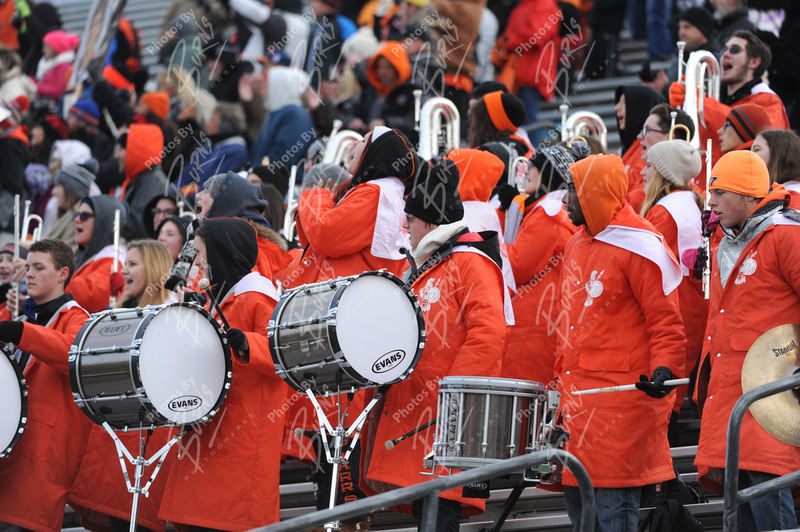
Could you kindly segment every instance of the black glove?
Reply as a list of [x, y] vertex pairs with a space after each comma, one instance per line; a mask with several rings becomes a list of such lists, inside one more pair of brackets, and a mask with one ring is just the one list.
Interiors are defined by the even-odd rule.
[[[247, 339], [245, 335], [240, 329], [230, 328], [227, 332], [227, 336], [228, 344], [234, 353], [242, 352], [248, 354], [249, 352], [249, 347]], [[247, 362], [250, 357], [245, 357], [243, 361]]]
[[500, 200], [501, 210], [508, 210], [514, 198], [519, 194], [518, 190], [514, 187], [508, 184], [504, 183], [496, 187], [495, 192]]
[[19, 344], [23, 331], [23, 321], [15, 321], [9, 320], [0, 322], [0, 342], [5, 343], [11, 343], [15, 345]]
[[648, 380], [646, 375], [640, 375], [640, 382], [635, 384], [636, 388], [644, 392], [649, 396], [657, 399], [666, 397], [676, 386], [665, 386], [664, 382], [673, 378], [671, 371], [666, 367], [660, 366], [655, 369], [652, 378]]

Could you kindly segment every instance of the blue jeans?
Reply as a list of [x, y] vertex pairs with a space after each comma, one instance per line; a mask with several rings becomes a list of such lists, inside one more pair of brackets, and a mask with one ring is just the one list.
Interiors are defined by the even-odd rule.
[[673, 49], [674, 44], [669, 25], [671, 13], [671, 0], [647, 0], [646, 4], [647, 16], [647, 29], [648, 53], [651, 59], [658, 59], [674, 55]]
[[[641, 493], [641, 487], [633, 487], [629, 488], [595, 488], [596, 519], [595, 530], [601, 532], [635, 532], [638, 524]], [[566, 509], [575, 532], [579, 532], [581, 521], [581, 513], [582, 503], [579, 488], [570, 486], [564, 486]]]
[[[754, 532], [764, 530], [782, 530], [798, 528], [791, 490], [787, 488], [754, 500], [747, 504], [739, 505], [738, 511], [739, 532]], [[754, 471], [740, 470], [739, 475], [739, 489], [753, 486], [767, 481], [777, 477], [777, 475]]]

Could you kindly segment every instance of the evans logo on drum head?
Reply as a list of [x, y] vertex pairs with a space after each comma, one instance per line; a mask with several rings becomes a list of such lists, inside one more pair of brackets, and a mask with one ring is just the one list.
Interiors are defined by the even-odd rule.
[[389, 371], [397, 366], [405, 359], [406, 353], [402, 350], [395, 350], [387, 353], [380, 357], [372, 366], [372, 371], [377, 374], [383, 373]]
[[102, 328], [98, 331], [100, 335], [105, 337], [116, 336], [122, 334], [126, 332], [131, 328], [131, 324], [112, 324], [114, 325], [109, 325]]
[[196, 396], [187, 395], [176, 398], [172, 400], [168, 403], [168, 408], [174, 412], [188, 412], [199, 408], [202, 404], [202, 399]]

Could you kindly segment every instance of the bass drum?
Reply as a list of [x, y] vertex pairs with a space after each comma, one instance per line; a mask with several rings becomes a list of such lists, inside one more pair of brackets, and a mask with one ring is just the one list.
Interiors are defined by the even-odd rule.
[[70, 352], [69, 365], [71, 386], [76, 403], [93, 422], [102, 425], [105, 421], [115, 430], [151, 429], [160, 426], [190, 425], [205, 422], [219, 410], [231, 385], [232, 371], [231, 354], [225, 342], [223, 328], [204, 310], [195, 304], [177, 303], [169, 305], [130, 309], [116, 309], [94, 314], [79, 332]]
[[407, 377], [415, 367], [422, 352], [425, 334], [424, 319], [416, 297], [400, 279], [386, 272], [366, 272], [359, 275], [303, 286], [284, 292], [273, 313], [268, 334], [273, 362], [282, 378], [292, 387], [302, 392], [309, 388], [317, 395], [337, 394], [397, 382]]
[[24, 380], [22, 370], [13, 356], [5, 345], [0, 344], [1, 353], [0, 358], [0, 395], [2, 395], [2, 408], [0, 408], [0, 459], [5, 458], [12, 450], [19, 440], [25, 429], [27, 418], [27, 387]]

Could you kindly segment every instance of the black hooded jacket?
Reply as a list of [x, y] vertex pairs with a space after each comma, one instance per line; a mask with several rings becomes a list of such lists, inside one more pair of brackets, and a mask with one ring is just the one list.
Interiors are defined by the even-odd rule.
[[652, 89], [648, 87], [640, 85], [625, 85], [617, 87], [615, 95], [615, 104], [619, 102], [621, 96], [625, 94], [625, 130], [619, 130], [621, 142], [621, 154], [625, 154], [629, 148], [633, 145], [638, 135], [642, 129], [651, 109], [656, 105], [665, 101], [664, 96]]

